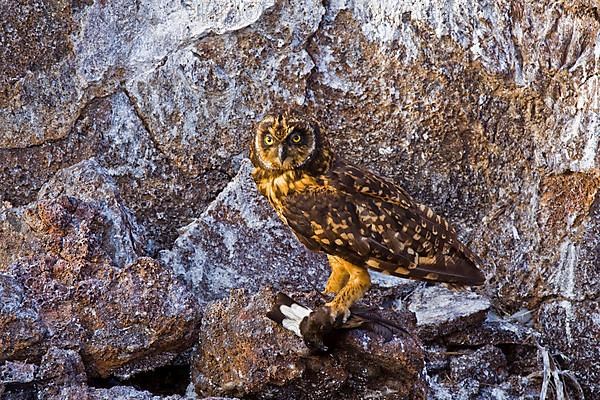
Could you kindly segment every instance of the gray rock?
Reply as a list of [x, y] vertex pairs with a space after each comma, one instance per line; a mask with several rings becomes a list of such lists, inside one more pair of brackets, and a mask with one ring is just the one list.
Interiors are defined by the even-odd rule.
[[136, 257], [145, 254], [144, 241], [144, 230], [136, 221], [134, 217], [124, 204], [117, 186], [106, 170], [94, 160], [88, 160], [62, 170], [58, 173], [42, 187], [38, 195], [38, 201], [54, 200], [62, 196], [70, 196], [86, 202], [91, 206], [102, 220], [105, 228], [102, 234], [102, 247], [115, 265], [123, 266], [134, 261]]
[[23, 360], [32, 357], [40, 356], [43, 352], [40, 347], [44, 340], [47, 332], [45, 325], [40, 317], [38, 304], [28, 297], [22, 284], [12, 276], [0, 274], [0, 349], [0, 361], [19, 359]]
[[34, 381], [36, 370], [36, 365], [18, 361], [16, 362], [7, 361], [2, 365], [0, 365], [0, 382], [5, 383], [29, 383]]
[[416, 314], [417, 326], [420, 337], [429, 340], [450, 334], [460, 330], [467, 330], [480, 324], [485, 318], [487, 311], [490, 307], [490, 300], [472, 292], [460, 291], [452, 291], [440, 286], [430, 286], [417, 289], [410, 297], [408, 309]]
[[307, 250], [280, 221], [270, 206], [258, 191], [250, 176], [251, 166], [248, 160], [244, 159], [237, 175], [203, 214], [196, 221], [184, 228], [172, 249], [161, 253], [161, 260], [191, 284], [199, 301], [205, 302], [226, 297], [231, 288], [244, 288], [251, 291], [257, 291], [262, 287], [268, 285], [281, 288], [291, 284], [296, 289], [309, 289], [314, 286], [319, 287], [325, 284], [328, 269], [324, 255], [318, 255]]
[[451, 360], [450, 365], [450, 377], [457, 382], [466, 379], [474, 379], [483, 384], [498, 384], [505, 380], [508, 375], [506, 368], [507, 364], [507, 360], [501, 350], [495, 346], [487, 345], [477, 350]]
[[444, 338], [445, 343], [456, 346], [483, 346], [487, 344], [495, 345], [504, 344], [514, 344], [535, 346], [535, 340], [539, 337], [539, 333], [533, 329], [500, 317], [490, 311], [482, 324], [478, 326], [474, 326], [469, 329], [459, 331], [449, 335]]

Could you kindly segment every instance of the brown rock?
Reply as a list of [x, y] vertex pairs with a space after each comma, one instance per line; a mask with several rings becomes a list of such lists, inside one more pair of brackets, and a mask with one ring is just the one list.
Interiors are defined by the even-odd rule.
[[139, 255], [145, 255], [146, 249], [144, 242], [144, 230], [136, 221], [134, 216], [125, 206], [115, 183], [106, 170], [93, 160], [82, 162], [57, 174], [43, 186], [38, 196], [40, 201], [18, 208], [5, 207], [0, 212], [0, 271], [4, 269], [13, 261], [20, 257], [39, 254], [44, 249], [67, 260], [84, 259], [91, 261], [107, 256], [115, 265], [122, 266], [133, 261]]
[[[197, 393], [204, 395], [221, 395], [309, 399], [316, 398], [339, 399], [359, 399], [371, 395], [381, 398], [425, 398], [425, 384], [421, 375], [423, 367], [423, 354], [419, 342], [408, 334], [396, 335], [388, 342], [373, 332], [355, 330], [340, 336], [337, 344], [330, 355], [309, 355], [301, 339], [267, 319], [264, 315], [271, 308], [274, 297], [274, 291], [266, 289], [253, 296], [249, 296], [242, 290], [233, 291], [229, 299], [211, 303], [204, 316], [200, 339], [192, 368], [192, 377]], [[399, 313], [394, 322], [412, 331], [411, 318], [406, 314]]]
[[[42, 187], [38, 195], [37, 214], [43, 224], [48, 225], [49, 229], [62, 230], [56, 223], [66, 223], [66, 221], [43, 221], [44, 218], [52, 218], [69, 219], [69, 214], [74, 212], [77, 221], [77, 204], [70, 205], [64, 200], [64, 196], [69, 196], [85, 202], [91, 210], [85, 211], [86, 215], [82, 220], [83, 224], [71, 223], [73, 227], [84, 235], [96, 235], [103, 250], [115, 265], [124, 265], [133, 261], [137, 255], [144, 255], [146, 249], [144, 245], [144, 229], [136, 222], [135, 218], [125, 205], [115, 182], [110, 176], [108, 171], [102, 167], [94, 160], [88, 160], [77, 164], [58, 173]], [[67, 212], [67, 216], [52, 215], [52, 210], [43, 210], [47, 201], [53, 203], [55, 199], [61, 199], [62, 205], [57, 207], [63, 207], [65, 211], [57, 210], [58, 213]], [[64, 237], [70, 246], [74, 245], [80, 239]], [[78, 248], [74, 250], [81, 256], [81, 252]], [[44, 213], [51, 213], [47, 217]], [[94, 213], [93, 218], [89, 213]]]
[[42, 185], [61, 169], [66, 168], [103, 152], [105, 148], [101, 145], [103, 137], [102, 133], [109, 129], [111, 106], [109, 99], [102, 98], [90, 102], [81, 112], [77, 121], [66, 138], [45, 142], [39, 145], [22, 148], [5, 149], [0, 146], [0, 199], [7, 201], [16, 206], [23, 206], [35, 200], [38, 192]]
[[[7, 362], [0, 366], [0, 389], [4, 388], [6, 383], [6, 391], [4, 399], [11, 400], [33, 398], [44, 400], [116, 400], [120, 399], [125, 400], [135, 399], [140, 400], [179, 400], [192, 399], [187, 396], [174, 395], [168, 396], [160, 396], [128, 386], [115, 386], [108, 388], [96, 388], [88, 382], [83, 361], [77, 351], [60, 349], [52, 346], [41, 360], [40, 366], [18, 362]], [[208, 400], [218, 400], [222, 398], [209, 398]]]
[[85, 367], [80, 356], [77, 351], [59, 349], [55, 347], [51, 347], [41, 360], [41, 365], [38, 378], [42, 383], [43, 398], [56, 398], [65, 387], [77, 387], [83, 390], [87, 387], [87, 377], [85, 371]]
[[11, 207], [10, 203], [6, 203], [4, 206], [0, 206], [0, 271], [3, 271], [7, 266], [20, 257], [38, 254], [43, 250], [42, 244], [34, 234], [23, 218], [23, 213], [27, 210], [23, 207], [15, 208]]
[[141, 258], [121, 271], [107, 271], [101, 282], [83, 282], [77, 287], [75, 296], [81, 321], [89, 335], [83, 345], [82, 353], [87, 365], [101, 376], [106, 376], [110, 374], [125, 375], [167, 364], [180, 352], [190, 347], [197, 337], [197, 326], [200, 320], [198, 306], [190, 292], [166, 269], [153, 259]]
[[[196, 337], [199, 320], [198, 305], [183, 283], [154, 259], [141, 257], [126, 265], [114, 265], [115, 261], [122, 263], [135, 256], [133, 235], [135, 222], [120, 203], [117, 193], [108, 181], [101, 179], [93, 163], [91, 168], [81, 168], [82, 173], [69, 175], [64, 180], [69, 189], [60, 190], [47, 186], [41, 197], [49, 198], [32, 205], [25, 214], [28, 224], [38, 237], [44, 249], [42, 254], [20, 259], [7, 267], [1, 281], [6, 290], [0, 292], [6, 297], [2, 309], [3, 342], [9, 350], [5, 357], [40, 356], [51, 345], [62, 348], [79, 349], [89, 372], [93, 375], [107, 376], [111, 374], [124, 375], [166, 364], [180, 352], [190, 347]], [[53, 198], [55, 190], [67, 193], [84, 184], [89, 185], [80, 195], [88, 198], [94, 188], [99, 198], [89, 202], [63, 195]]]
[[[46, 140], [61, 138], [65, 133], [60, 126], [67, 120], [74, 121], [77, 108], [67, 100], [75, 100], [76, 94], [71, 83], [64, 81], [59, 86], [52, 85], [52, 80], [62, 79], [73, 68], [62, 62], [72, 50], [69, 36], [74, 27], [70, 2], [63, 0], [57, 1], [35, 0], [20, 0], [5, 4], [0, 11], [0, 19], [2, 23], [0, 38], [0, 122], [4, 129], [0, 130], [0, 148], [16, 148], [39, 144]], [[42, 132], [29, 133], [30, 127], [48, 124]], [[29, 112], [28, 108], [34, 108], [37, 113]]]
[[8, 272], [25, 284], [27, 297], [40, 304], [40, 319], [48, 328], [51, 333], [38, 352], [50, 343], [65, 348], [80, 348], [87, 369], [93, 375], [107, 376], [111, 374], [124, 375], [166, 364], [180, 352], [190, 347], [196, 337], [199, 314], [197, 304], [183, 284], [157, 262], [149, 258], [141, 258], [122, 269], [105, 264], [96, 264], [78, 260], [70, 262], [60, 258], [48, 257], [44, 259], [23, 260], [13, 264]]

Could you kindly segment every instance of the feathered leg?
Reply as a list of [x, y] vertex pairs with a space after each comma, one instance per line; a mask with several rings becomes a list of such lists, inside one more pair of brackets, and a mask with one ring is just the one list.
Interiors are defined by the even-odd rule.
[[324, 305], [330, 309], [330, 316], [335, 323], [344, 323], [350, 315], [350, 307], [358, 300], [362, 298], [371, 285], [370, 276], [366, 268], [357, 266], [341, 259], [338, 259], [340, 264], [343, 264], [344, 269], [348, 272], [349, 276], [346, 284], [337, 294], [332, 301]]
[[328, 255], [328, 258], [331, 269], [331, 274], [328, 280], [323, 293], [326, 294], [330, 293], [332, 294], [336, 294], [341, 291], [343, 287], [347, 284], [350, 274], [345, 267], [345, 261], [335, 256]]

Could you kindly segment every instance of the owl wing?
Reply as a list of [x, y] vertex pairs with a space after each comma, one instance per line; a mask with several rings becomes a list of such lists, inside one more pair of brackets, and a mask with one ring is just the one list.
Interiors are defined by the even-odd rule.
[[349, 166], [336, 168], [327, 175], [324, 187], [310, 187], [303, 191], [291, 194], [287, 197], [283, 212], [288, 224], [301, 242], [311, 249], [340, 257], [357, 265], [363, 265], [398, 276], [434, 281], [440, 281], [471, 285], [482, 284], [485, 278], [478, 268], [479, 259], [456, 239], [456, 232], [444, 219], [427, 207], [414, 202], [404, 190], [372, 173]]

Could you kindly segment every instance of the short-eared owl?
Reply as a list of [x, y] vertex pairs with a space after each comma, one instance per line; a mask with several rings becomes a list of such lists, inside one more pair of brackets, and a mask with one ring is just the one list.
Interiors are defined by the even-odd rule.
[[267, 116], [258, 125], [251, 146], [250, 156], [255, 168], [252, 174], [260, 192], [267, 197], [281, 219], [287, 224], [302, 243], [312, 250], [326, 253], [331, 267], [331, 273], [324, 291], [336, 295], [327, 305], [332, 321], [346, 321], [350, 306], [364, 295], [371, 283], [368, 268], [400, 277], [465, 285], [480, 285], [486, 280], [478, 268], [481, 263], [477, 256], [457, 240], [456, 231], [445, 219], [426, 206], [416, 202], [399, 186], [365, 169], [355, 167], [333, 153], [328, 146], [318, 123], [298, 113], [286, 113], [282, 115]]

